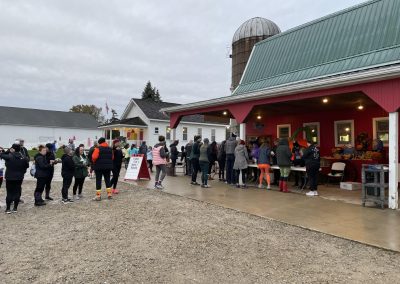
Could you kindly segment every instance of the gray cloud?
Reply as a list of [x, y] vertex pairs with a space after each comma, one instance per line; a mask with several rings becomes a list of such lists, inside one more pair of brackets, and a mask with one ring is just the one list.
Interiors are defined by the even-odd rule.
[[91, 103], [104, 107], [106, 99], [110, 107], [121, 113], [131, 97], [140, 97], [145, 83], [150, 79], [159, 90], [164, 100], [183, 103], [229, 95], [231, 60], [225, 57], [234, 32], [241, 23], [250, 18], [260, 16], [273, 20], [284, 30], [358, 3], [363, 0], [301, 0], [278, 1], [274, 0], [241, 0], [235, 1], [223, 0], [149, 1], [72, 0], [12, 1], [0, 0], [0, 91], [1, 105], [67, 110], [74, 104]]

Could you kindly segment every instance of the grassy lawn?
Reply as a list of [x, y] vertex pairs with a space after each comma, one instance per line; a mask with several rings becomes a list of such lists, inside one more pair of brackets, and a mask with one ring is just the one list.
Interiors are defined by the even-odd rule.
[[[38, 152], [38, 150], [28, 150], [29, 155], [32, 159]], [[61, 158], [63, 154], [63, 150], [62, 149], [58, 149], [56, 152], [56, 158]]]

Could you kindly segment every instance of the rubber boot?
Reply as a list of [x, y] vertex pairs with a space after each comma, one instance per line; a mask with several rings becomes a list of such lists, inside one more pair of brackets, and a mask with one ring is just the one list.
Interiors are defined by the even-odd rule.
[[96, 201], [101, 201], [101, 190], [96, 190], [96, 197], [93, 199]]
[[290, 191], [288, 189], [288, 183], [287, 179], [289, 178], [284, 178], [283, 185], [283, 192], [285, 193], [289, 193]]
[[112, 189], [111, 188], [107, 188], [107, 195], [108, 199], [112, 199]]
[[283, 190], [283, 178], [281, 177], [279, 181], [279, 188], [282, 193]]

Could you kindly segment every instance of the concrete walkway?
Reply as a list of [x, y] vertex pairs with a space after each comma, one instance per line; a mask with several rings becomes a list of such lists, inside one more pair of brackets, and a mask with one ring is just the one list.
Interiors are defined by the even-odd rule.
[[[275, 220], [343, 238], [375, 246], [400, 252], [400, 211], [396, 211], [387, 209], [383, 210], [375, 208], [365, 208], [361, 206], [327, 199], [322, 197], [307, 197], [302, 194], [284, 194], [275, 190], [269, 191], [252, 188], [244, 190], [235, 188], [218, 181], [211, 181], [212, 188], [203, 189], [198, 186], [191, 186], [189, 178], [182, 176], [167, 177], [164, 183], [165, 192], [217, 205], [266, 218], [270, 218]], [[132, 183], [142, 187], [153, 188], [153, 182], [143, 180]]]

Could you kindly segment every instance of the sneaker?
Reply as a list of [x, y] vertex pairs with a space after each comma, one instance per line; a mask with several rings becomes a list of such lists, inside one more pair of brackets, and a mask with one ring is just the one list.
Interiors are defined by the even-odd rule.
[[84, 197], [83, 196], [82, 194], [78, 194], [78, 198], [80, 199]]
[[314, 191], [314, 196], [319, 196], [318, 191]]
[[271, 190], [271, 186], [269, 184], [267, 187], [267, 190]]
[[114, 194], [119, 194], [119, 190], [115, 189], [113, 189], [112, 192]]
[[38, 200], [40, 201], [35, 201], [34, 205], [37, 206], [42, 206], [46, 205], [46, 204], [44, 200]]
[[17, 213], [18, 212], [17, 208], [13, 208], [12, 211], [12, 213]]
[[5, 212], [5, 214], [11, 214], [12, 213], [10, 209], [6, 209]]
[[75, 202], [74, 201], [74, 200], [68, 198], [67, 201], [71, 203]]
[[311, 196], [309, 197], [316, 196], [314, 191], [310, 191], [306, 193], [306, 196]]
[[261, 185], [260, 183], [258, 186], [259, 189], [262, 189], [263, 187], [262, 183]]
[[194, 185], [199, 186], [200, 184], [196, 182], [191, 182], [191, 185]]
[[202, 183], [201, 188], [205, 188], [207, 187], [203, 184]]
[[207, 184], [206, 186], [205, 184], [205, 188], [211, 188], [211, 186]]
[[75, 201], [79, 200], [80, 199], [77, 195], [73, 195], [73, 198], [71, 198]]
[[62, 204], [66, 204], [70, 203], [69, 199], [62, 199], [61, 202]]
[[54, 199], [52, 197], [48, 196], [49, 197], [44, 198], [49, 201], [53, 201]]

